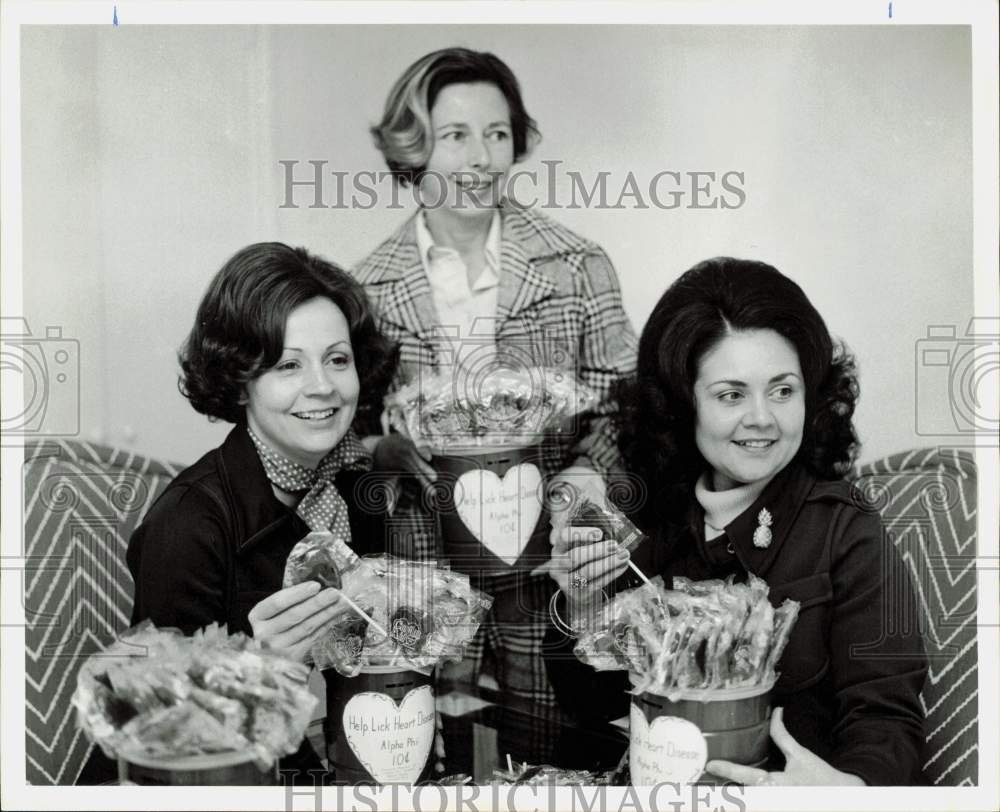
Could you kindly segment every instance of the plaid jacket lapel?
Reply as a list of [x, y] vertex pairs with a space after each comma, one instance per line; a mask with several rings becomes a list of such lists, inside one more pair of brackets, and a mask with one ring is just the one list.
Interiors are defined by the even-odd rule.
[[[550, 275], [567, 273], [569, 266], [575, 267], [596, 250], [596, 246], [529, 209], [521, 209], [505, 201], [501, 207], [502, 225], [501, 271], [498, 293], [496, 333], [498, 340], [511, 333], [521, 336], [523, 315], [539, 302], [553, 298], [559, 289], [558, 280]], [[430, 284], [418, 253], [414, 215], [356, 269], [357, 276], [373, 299], [380, 313], [380, 320], [398, 340], [402, 338], [404, 362], [434, 364], [443, 336], [433, 329], [439, 321]], [[413, 354], [431, 353], [420, 360]], [[538, 317], [537, 308], [531, 315], [531, 320]], [[405, 335], [416, 339], [407, 342]], [[562, 263], [551, 262], [562, 258]]]
[[500, 282], [497, 303], [497, 314], [501, 321], [517, 317], [520, 313], [534, 304], [551, 296], [555, 290], [554, 283], [535, 267], [535, 260], [553, 253], [550, 247], [536, 235], [528, 233], [529, 224], [521, 212], [509, 206], [504, 206], [503, 221]]
[[434, 344], [433, 326], [438, 321], [431, 288], [418, 252], [415, 234], [414, 219], [410, 218], [398, 232], [395, 244], [391, 246], [385, 256], [385, 274], [379, 285], [378, 302], [382, 319], [417, 337], [425, 344]]

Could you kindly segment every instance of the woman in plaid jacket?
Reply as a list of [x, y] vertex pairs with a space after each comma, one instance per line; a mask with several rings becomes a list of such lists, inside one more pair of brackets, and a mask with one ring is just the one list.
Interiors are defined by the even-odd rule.
[[[428, 370], [478, 367], [490, 352], [525, 359], [529, 365], [565, 368], [598, 393], [599, 404], [580, 421], [574, 437], [548, 439], [543, 445], [543, 473], [550, 484], [558, 479], [604, 493], [604, 474], [618, 459], [610, 423], [612, 383], [635, 366], [636, 335], [623, 309], [616, 272], [602, 248], [536, 212], [510, 203], [503, 192], [510, 168], [529, 153], [540, 134], [524, 106], [517, 80], [508, 67], [494, 55], [451, 47], [422, 57], [400, 77], [388, 98], [383, 119], [371, 132], [398, 184], [412, 187], [422, 207], [354, 270], [378, 310], [380, 329], [402, 349], [396, 384], [412, 381]], [[488, 649], [502, 690], [537, 701], [555, 702], [540, 656], [551, 583], [543, 574], [522, 574], [484, 584], [496, 602], [478, 637], [477, 666]], [[437, 549], [434, 515], [419, 497], [435, 480], [434, 470], [409, 440], [395, 433], [379, 438], [373, 452], [380, 465], [400, 472], [404, 485], [389, 528], [391, 551], [413, 557], [433, 557]]]

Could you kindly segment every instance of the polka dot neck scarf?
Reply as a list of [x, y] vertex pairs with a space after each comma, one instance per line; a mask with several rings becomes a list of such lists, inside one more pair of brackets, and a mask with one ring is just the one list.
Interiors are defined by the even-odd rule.
[[369, 470], [371, 466], [370, 455], [353, 430], [349, 430], [342, 439], [321, 461], [315, 470], [307, 468], [286, 458], [269, 447], [247, 426], [248, 432], [255, 446], [269, 481], [282, 490], [294, 494], [306, 491], [296, 508], [297, 513], [313, 531], [329, 531], [349, 544], [351, 536], [347, 505], [337, 489], [333, 479], [340, 470]]

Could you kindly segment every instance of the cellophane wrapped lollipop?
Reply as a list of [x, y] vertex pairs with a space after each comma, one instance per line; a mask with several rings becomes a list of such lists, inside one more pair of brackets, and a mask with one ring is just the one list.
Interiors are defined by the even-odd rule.
[[315, 531], [310, 533], [297, 543], [289, 554], [284, 571], [282, 586], [287, 587], [309, 580], [317, 581], [323, 587], [342, 588], [343, 573], [353, 570], [359, 565], [360, 559], [344, 540], [327, 531]]
[[421, 655], [417, 661], [425, 667], [439, 661], [460, 660], [466, 647], [475, 634], [492, 604], [492, 598], [471, 587], [468, 575], [438, 567], [434, 569], [431, 589], [430, 618], [431, 628]]
[[[644, 644], [644, 633], [651, 628], [659, 629], [655, 621], [663, 614], [656, 601], [663, 588], [662, 579], [657, 577], [635, 589], [621, 592], [603, 606], [598, 617], [594, 619], [591, 630], [581, 635], [575, 647], [577, 657], [597, 670], [632, 670], [646, 673], [653, 665], [646, 660], [651, 650]], [[660, 632], [656, 631], [657, 641]]]
[[568, 370], [542, 367], [506, 367], [501, 364], [489, 369], [485, 376], [479, 377], [457, 366], [436, 374], [424, 375], [388, 396], [385, 402], [390, 421], [394, 428], [417, 443], [431, 448], [435, 453], [447, 453], [449, 448], [489, 445], [521, 447], [537, 444], [545, 433], [561, 431], [569, 419], [592, 408], [598, 400], [594, 391], [580, 382]]
[[776, 667], [798, 614], [799, 604], [787, 599], [776, 609], [769, 603], [767, 583], [751, 574], [747, 583], [734, 583], [733, 579], [698, 582], [675, 577], [673, 590], [666, 590], [659, 580], [619, 594], [606, 606], [597, 623], [581, 635], [575, 648], [578, 658], [598, 669], [629, 670], [633, 676], [633, 692], [652, 690], [673, 699], [694, 692], [756, 686], [769, 687], [776, 679]]
[[334, 667], [341, 673], [351, 676], [357, 674], [363, 664], [362, 653], [370, 634], [374, 632], [369, 620], [377, 611], [380, 600], [380, 574], [362, 565], [362, 560], [343, 539], [327, 531], [313, 531], [294, 546], [287, 559], [282, 584], [285, 588], [310, 580], [320, 582], [321, 588], [337, 588], [368, 616], [361, 615], [345, 602], [335, 619], [329, 633], [315, 643], [310, 652], [311, 661], [320, 669]]
[[384, 556], [378, 563], [385, 569], [387, 630], [394, 649], [389, 660], [375, 658], [384, 651], [373, 650], [372, 661], [408, 668], [427, 673], [439, 662], [460, 659], [492, 603], [492, 598], [471, 587], [468, 576], [451, 570], [434, 562], [417, 562]]
[[763, 667], [769, 649], [774, 628], [774, 610], [766, 597], [768, 589], [766, 584], [760, 579], [754, 578], [749, 585], [751, 596], [750, 611], [735, 643], [733, 655], [733, 671], [729, 687], [739, 687], [760, 684]]
[[[568, 525], [579, 527], [594, 527], [602, 530], [604, 539], [616, 541], [623, 549], [633, 552], [645, 536], [625, 514], [605, 496], [600, 499], [577, 489], [565, 495], [571, 502], [566, 509]], [[579, 543], [588, 543], [585, 539]]]
[[109, 757], [176, 757], [228, 751], [252, 752], [262, 768], [299, 747], [317, 700], [307, 688], [308, 668], [264, 649], [241, 632], [230, 636], [215, 623], [187, 638], [173, 629], [158, 629], [147, 620], [125, 633], [105, 651], [91, 656], [80, 670], [73, 699], [81, 729]]
[[422, 653], [433, 627], [432, 614], [434, 599], [434, 569], [421, 562], [396, 559], [386, 562], [387, 611], [389, 636], [403, 657], [416, 658]]
[[314, 644], [311, 652], [312, 660], [319, 669], [333, 668], [345, 676], [356, 676], [364, 666], [387, 666], [429, 673], [437, 662], [460, 659], [493, 601], [488, 596], [471, 587], [468, 576], [455, 572], [433, 561], [414, 561], [388, 556], [357, 557], [344, 542], [328, 533], [313, 532], [293, 548], [286, 565], [284, 585], [288, 586], [316, 577], [318, 571], [331, 585], [339, 578], [339, 588], [344, 598], [342, 611], [336, 615], [327, 633]]

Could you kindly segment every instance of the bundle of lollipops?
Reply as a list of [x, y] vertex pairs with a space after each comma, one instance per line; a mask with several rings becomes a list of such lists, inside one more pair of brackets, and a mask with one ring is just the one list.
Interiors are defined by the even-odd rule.
[[629, 670], [632, 674], [633, 694], [649, 690], [674, 700], [683, 695], [689, 698], [695, 693], [737, 688], [770, 687], [776, 681], [776, 667], [798, 615], [799, 603], [788, 598], [776, 609], [769, 603], [767, 582], [750, 573], [747, 583], [734, 583], [734, 579], [695, 581], [675, 576], [672, 590], [667, 590], [659, 577], [633, 590], [620, 593], [604, 606], [587, 631], [580, 635], [574, 650], [579, 658], [598, 670]]
[[82, 731], [111, 758], [169, 758], [226, 752], [250, 753], [263, 769], [282, 756], [296, 751], [307, 729], [316, 700], [307, 685], [308, 668], [267, 650], [241, 632], [230, 636], [215, 623], [187, 638], [175, 629], [159, 629], [147, 620], [126, 632], [105, 651], [92, 655], [81, 668], [72, 702]]
[[471, 586], [468, 577], [434, 561], [413, 561], [384, 555], [359, 557], [343, 540], [328, 532], [318, 531], [309, 534], [293, 548], [287, 560], [283, 583], [285, 587], [310, 580], [341, 590], [342, 612], [337, 616], [328, 633], [313, 646], [311, 657], [319, 669], [332, 667], [345, 676], [356, 676], [362, 668], [376, 666], [396, 667], [428, 673], [439, 661], [460, 660], [492, 603], [492, 598]]
[[425, 375], [388, 396], [385, 403], [389, 419], [397, 431], [440, 454], [456, 447], [483, 446], [525, 447], [536, 444], [546, 432], [559, 432], [569, 419], [592, 407], [596, 402], [596, 394], [566, 370], [554, 368], [504, 366], [499, 361], [480, 374], [453, 367], [436, 374]]

